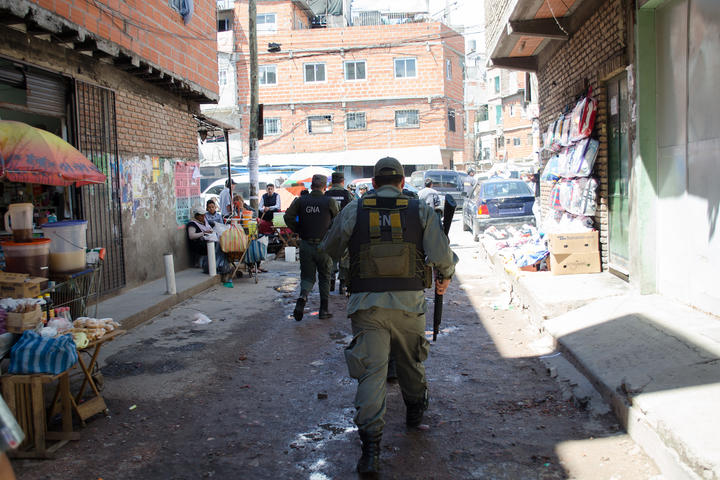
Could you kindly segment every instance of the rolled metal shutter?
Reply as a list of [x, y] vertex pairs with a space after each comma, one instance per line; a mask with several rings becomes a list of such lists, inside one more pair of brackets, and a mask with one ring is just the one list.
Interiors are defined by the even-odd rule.
[[27, 105], [32, 111], [54, 117], [64, 117], [66, 114], [66, 105], [67, 85], [66, 80], [59, 76], [45, 75], [32, 71], [26, 71], [26, 78]]

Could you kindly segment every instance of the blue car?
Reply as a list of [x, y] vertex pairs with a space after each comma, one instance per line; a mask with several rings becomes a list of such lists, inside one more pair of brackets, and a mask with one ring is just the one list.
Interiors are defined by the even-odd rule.
[[490, 224], [499, 226], [528, 224], [535, 225], [535, 218], [532, 210], [535, 200], [534, 193], [524, 181], [517, 179], [492, 178], [478, 183], [463, 206], [463, 227], [465, 231], [472, 231], [475, 242], [479, 240], [479, 236]]

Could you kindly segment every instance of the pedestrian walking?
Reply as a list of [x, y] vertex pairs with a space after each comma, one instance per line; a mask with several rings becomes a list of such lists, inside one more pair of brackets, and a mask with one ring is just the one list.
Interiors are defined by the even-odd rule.
[[[346, 189], [344, 175], [342, 172], [333, 172], [331, 178], [331, 186], [324, 194], [334, 199], [339, 205], [340, 211], [356, 197]], [[348, 276], [349, 262], [349, 256], [346, 250], [339, 261], [333, 260], [333, 266], [330, 283], [330, 291], [334, 290], [335, 280], [336, 274], [339, 282], [338, 293], [342, 295], [345, 291]]]
[[428, 406], [427, 382], [423, 363], [429, 352], [429, 343], [425, 337], [425, 313], [427, 308], [423, 289], [432, 286], [432, 275], [428, 268], [433, 267], [444, 279], [435, 281], [436, 293], [444, 294], [452, 277], [457, 257], [452, 251], [434, 212], [426, 203], [403, 195], [404, 173], [401, 164], [394, 158], [386, 157], [379, 160], [374, 167], [373, 190], [347, 206], [336, 220], [320, 246], [322, 250], [337, 259], [347, 247], [350, 253], [350, 297], [347, 309], [354, 337], [344, 352], [350, 376], [359, 381], [355, 400], [356, 414], [354, 418], [362, 441], [362, 453], [356, 468], [362, 474], [376, 474], [379, 470], [379, 458], [386, 406], [386, 379], [389, 353], [391, 348], [396, 358], [399, 383], [406, 408], [406, 425], [412, 428], [418, 427]]
[[418, 192], [418, 198], [429, 206], [439, 215], [441, 215], [441, 202], [439, 192], [433, 188], [434, 183], [432, 179], [428, 178], [424, 182], [425, 187]]
[[338, 213], [338, 205], [333, 199], [324, 195], [327, 185], [327, 176], [317, 174], [312, 177], [310, 193], [296, 198], [284, 214], [284, 219], [288, 227], [301, 237], [300, 247], [301, 291], [293, 313], [294, 318], [298, 321], [302, 320], [307, 298], [314, 285], [317, 276], [321, 303], [319, 313], [319, 318], [324, 319], [332, 317], [328, 307], [329, 299], [329, 283], [332, 265], [330, 257], [326, 253], [319, 251], [319, 244], [330, 227], [332, 220]]

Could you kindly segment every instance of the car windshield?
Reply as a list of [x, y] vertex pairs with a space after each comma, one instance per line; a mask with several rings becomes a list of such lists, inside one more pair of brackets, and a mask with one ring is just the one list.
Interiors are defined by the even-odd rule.
[[433, 188], [448, 188], [457, 189], [457, 175], [453, 173], [428, 173], [425, 178], [433, 180]]
[[483, 185], [483, 193], [485, 197], [490, 198], [505, 197], [520, 196], [533, 195], [533, 193], [525, 183], [521, 181], [509, 181], [507, 182], [497, 182], [487, 183]]

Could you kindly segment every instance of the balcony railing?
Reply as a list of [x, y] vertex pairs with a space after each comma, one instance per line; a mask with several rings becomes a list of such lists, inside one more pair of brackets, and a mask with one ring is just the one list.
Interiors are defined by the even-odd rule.
[[429, 21], [429, 17], [425, 14], [417, 13], [384, 13], [377, 11], [362, 11], [358, 12], [354, 12], [352, 18], [354, 26], [369, 26], [424, 22]]
[[234, 0], [216, 0], [217, 2], [217, 9], [220, 10], [226, 10], [233, 9], [234, 7]]

